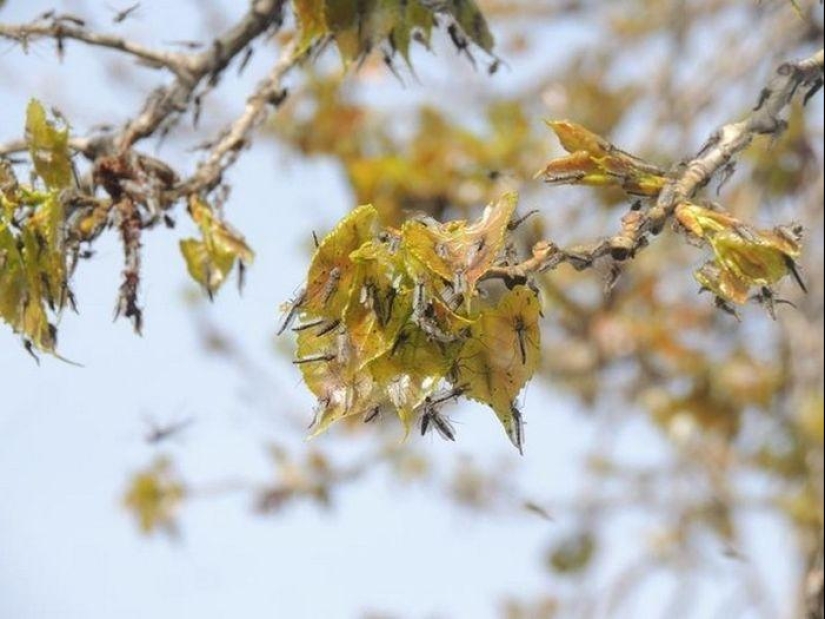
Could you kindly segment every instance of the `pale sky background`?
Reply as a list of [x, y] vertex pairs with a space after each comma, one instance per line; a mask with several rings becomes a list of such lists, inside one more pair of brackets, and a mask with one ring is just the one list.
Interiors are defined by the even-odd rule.
[[[173, 232], [159, 229], [145, 235], [142, 299], [146, 309], [144, 338], [135, 337], [127, 321], [111, 322], [121, 266], [120, 248], [113, 232], [98, 242], [96, 258], [81, 265], [74, 281], [82, 315], [67, 314], [60, 326], [60, 353], [85, 365], [80, 369], [45, 357], [38, 368], [6, 326], [0, 326], [0, 619], [182, 618], [358, 618], [371, 609], [407, 619], [444, 618], [489, 619], [499, 616], [499, 602], [507, 596], [526, 597], [571, 586], [542, 569], [542, 554], [553, 537], [577, 525], [562, 515], [552, 524], [513, 508], [490, 517], [453, 509], [434, 486], [397, 486], [383, 471], [340, 491], [332, 513], [302, 502], [271, 518], [254, 516], [246, 494], [188, 502], [181, 515], [182, 540], [141, 537], [119, 501], [129, 474], [149, 462], [156, 452], [143, 441], [145, 415], [168, 421], [193, 416], [196, 423], [177, 441], [163, 447], [175, 457], [185, 478], [202, 484], [236, 477], [265, 483], [274, 472], [263, 445], [274, 438], [302, 451], [301, 435], [290, 422], [297, 410], [309, 421], [312, 402], [287, 358], [272, 353], [276, 310], [300, 282], [307, 263], [306, 244], [312, 230], [324, 230], [355, 205], [336, 167], [323, 161], [303, 161], [260, 142], [230, 173], [234, 191], [226, 215], [258, 252], [242, 299], [230, 285], [209, 310], [210, 318], [240, 341], [269, 375], [257, 388], [266, 396], [264, 405], [240, 397], [247, 385], [228, 364], [203, 353], [184, 294], [191, 287], [176, 242], [192, 229], [182, 216]], [[81, 134], [101, 119], [118, 122], [135, 113], [146, 91], [165, 75], [146, 70], [131, 88], [111, 76], [122, 61], [114, 54], [90, 50], [69, 41], [65, 62], [58, 63], [49, 43], [35, 44], [28, 56], [7, 42], [0, 42], [0, 142], [20, 136], [26, 102], [31, 95], [62, 109]], [[490, 412], [471, 406], [458, 415], [460, 440], [457, 446], [426, 438], [426, 449], [449, 470], [465, 455], [487, 470], [503, 459], [512, 463], [523, 495], [572, 499], [582, 490], [581, 458], [595, 437], [571, 399], [535, 384], [527, 393], [528, 439], [526, 457], [517, 459]], [[767, 517], [747, 521], [744, 552], [753, 559], [748, 567], [720, 556], [684, 603], [693, 609], [685, 617], [710, 619], [709, 609], [731, 593], [737, 569], [760, 570], [774, 600], [786, 595], [796, 576], [784, 550], [794, 542], [787, 529]], [[136, 17], [119, 28], [148, 43], [203, 37], [197, 2], [143, 1]], [[652, 520], [637, 515], [617, 519], [590, 586], [601, 586], [646, 544]], [[241, 81], [230, 70], [210, 112], [223, 121], [241, 109], [245, 90], [262, 74], [271, 55], [260, 52]], [[623, 435], [619, 448], [637, 462], [655, 462], [662, 452], [663, 440], [641, 423]], [[55, 2], [8, 0], [0, 20], [17, 23], [55, 6]], [[113, 31], [109, 3], [76, 0], [63, 7]], [[341, 462], [370, 450], [368, 439], [350, 441], [334, 432], [322, 439]], [[646, 608], [681, 584], [663, 577], [645, 590], [634, 617], [647, 618]], [[394, 96], [418, 95], [443, 77], [422, 54], [422, 84], [410, 84]], [[568, 24], [553, 31], [554, 42], [587, 38], [587, 30]], [[225, 1], [226, 15], [239, 16], [247, 3]], [[160, 154], [171, 159], [190, 143], [165, 146]], [[522, 74], [516, 65], [498, 80], [518, 80]], [[469, 78], [484, 86], [489, 78], [481, 74]]]

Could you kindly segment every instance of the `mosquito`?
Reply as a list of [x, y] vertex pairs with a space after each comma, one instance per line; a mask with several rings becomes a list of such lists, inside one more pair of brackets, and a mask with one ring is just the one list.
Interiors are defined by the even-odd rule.
[[325, 305], [330, 299], [336, 291], [342, 276], [341, 268], [337, 267], [333, 267], [330, 271], [328, 277], [326, 284], [325, 284], [321, 294], [321, 304]]
[[138, 11], [140, 7], [141, 2], [135, 2], [135, 3], [123, 9], [115, 9], [112, 7], [108, 7], [114, 11], [116, 11], [112, 19], [112, 23], [118, 24], [123, 22]]
[[441, 414], [433, 404], [426, 405], [420, 420], [420, 430], [422, 437], [433, 427], [444, 440], [455, 442], [455, 428], [447, 417]]
[[295, 319], [299, 310], [305, 302], [307, 297], [307, 293], [306, 288], [301, 288], [295, 296], [285, 306], [285, 315], [276, 333], [277, 335], [281, 335], [284, 332], [291, 326]]
[[368, 411], [364, 417], [363, 422], [366, 423], [371, 423], [375, 421], [380, 418], [381, 414], [381, 406], [376, 406]]
[[322, 354], [311, 355], [298, 359], [294, 359], [292, 363], [295, 365], [304, 365], [316, 363], [327, 363], [332, 361], [336, 359], [336, 355], [327, 353], [320, 353]]
[[519, 453], [523, 456], [524, 435], [524, 422], [522, 413], [518, 408], [515, 403], [511, 403], [512, 426], [507, 433], [514, 446], [518, 449]]
[[516, 332], [521, 357], [522, 365], [526, 365], [527, 361], [527, 355], [526, 338], [525, 333], [527, 329], [522, 316], [516, 316], [514, 323], [514, 328]]
[[424, 403], [431, 405], [437, 405], [460, 398], [463, 395], [469, 390], [469, 385], [463, 384], [455, 387], [443, 393], [427, 397]]
[[152, 445], [156, 445], [174, 436], [179, 434], [194, 423], [194, 418], [190, 417], [179, 421], [166, 424], [159, 424], [150, 418], [145, 420], [149, 427], [144, 437], [145, 442]]

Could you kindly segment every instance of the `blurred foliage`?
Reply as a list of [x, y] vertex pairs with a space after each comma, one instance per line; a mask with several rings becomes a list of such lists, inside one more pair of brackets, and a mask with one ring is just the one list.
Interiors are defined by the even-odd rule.
[[412, 135], [401, 135], [391, 116], [386, 116], [366, 105], [349, 101], [346, 95], [346, 82], [315, 75], [306, 90], [286, 102], [280, 121], [272, 126], [277, 136], [286, 140], [305, 156], [332, 155], [339, 159], [358, 202], [374, 204], [384, 222], [398, 226], [411, 215], [422, 212], [440, 218], [449, 207], [466, 215], [480, 203], [490, 202], [508, 185], [512, 187], [530, 178], [542, 150], [541, 141], [533, 136], [529, 118], [522, 106], [513, 100], [501, 99], [490, 104], [484, 109], [485, 129], [480, 133], [461, 126], [435, 107], [424, 105], [412, 115]]
[[398, 54], [410, 65], [410, 47], [414, 41], [430, 48], [433, 29], [443, 24], [455, 46], [468, 54], [470, 43], [488, 54], [493, 54], [494, 40], [483, 14], [474, 0], [362, 0], [358, 2], [341, 2], [337, 0], [293, 0], [299, 31], [300, 46], [309, 47], [327, 35], [332, 38], [346, 64], [362, 59], [374, 49], [383, 46], [385, 59], [390, 63], [393, 55]]
[[187, 493], [186, 487], [179, 479], [170, 460], [159, 456], [147, 469], [135, 474], [123, 498], [123, 505], [133, 513], [142, 532], [148, 534], [161, 530], [170, 535], [176, 535], [178, 531], [177, 520], [177, 513]]
[[[256, 510], [272, 516], [302, 499], [328, 508], [337, 489], [366, 477], [383, 463], [401, 483], [442, 484], [450, 501], [481, 514], [503, 512], [536, 519], [548, 528], [536, 566], [575, 584], [573, 595], [555, 577], [535, 600], [516, 590], [502, 606], [502, 616], [517, 619], [572, 616], [590, 594], [610, 613], [621, 613], [631, 593], [665, 572], [685, 581], [719, 578], [712, 559], [747, 557], [746, 515], [760, 511], [784, 518], [798, 543], [786, 552], [803, 568], [821, 551], [823, 515], [822, 107], [794, 105], [781, 136], [755, 140], [724, 181], [678, 209], [678, 221], [632, 262], [602, 259], [589, 274], [564, 266], [509, 291], [484, 279], [492, 265], [512, 262], [546, 236], [576, 243], [616, 230], [617, 211], [655, 199], [669, 165], [689, 158], [719, 123], [745, 115], [774, 65], [822, 46], [822, 10], [819, 2], [635, 0], [618, 3], [512, 1], [340, 3], [296, 0], [300, 45], [321, 49], [320, 40], [332, 39], [349, 70], [314, 59], [268, 127], [271, 137], [304, 157], [321, 156], [338, 165], [356, 204], [373, 204], [354, 211], [319, 243], [308, 269], [306, 295], [287, 310], [298, 319], [298, 366], [319, 404], [316, 431], [339, 419], [341, 441], [369, 437], [381, 446], [355, 465], [329, 457], [335, 439], [286, 450], [304, 430], [306, 414], [290, 416], [280, 398], [275, 405], [291, 425], [271, 449], [273, 477], [251, 485]], [[147, 194], [138, 211], [147, 228], [164, 218], [152, 207], [171, 175], [146, 155], [112, 155], [94, 171], [109, 197], [73, 197], [65, 124], [33, 103], [25, 124], [34, 174], [30, 184], [0, 160], [0, 315], [32, 348], [53, 352], [59, 312], [72, 303], [68, 282], [76, 260], [104, 230], [124, 220], [117, 198], [126, 174]], [[586, 467], [547, 472], [547, 494], [525, 504], [515, 466], [456, 458], [447, 468], [408, 442], [400, 449], [383, 413], [390, 409], [408, 425], [454, 437], [453, 421], [438, 410], [457, 394], [492, 405], [514, 442], [523, 442], [511, 405], [532, 374], [582, 407], [581, 427], [598, 430]], [[182, 242], [189, 274], [211, 295], [234, 269], [252, 261], [250, 249], [222, 219], [219, 196], [193, 196], [188, 205], [201, 237]], [[178, 512], [200, 487], [196, 480], [184, 482], [167, 459], [133, 476], [124, 501], [145, 533], [174, 529]], [[461, 53], [480, 51], [490, 58], [490, 75], [467, 77], [451, 70], [447, 80], [413, 50], [413, 40], [440, 51], [442, 28]], [[642, 513], [648, 534], [633, 538], [639, 561], [618, 574], [601, 575], [601, 558], [610, 553], [618, 515]], [[650, 427], [664, 452], [654, 463], [642, 463], [617, 448], [624, 430]], [[212, 347], [260, 391], [266, 381], [231, 338], [203, 329]], [[522, 203], [541, 205], [541, 216], [513, 230], [501, 230], [513, 218], [512, 204], [480, 216], [480, 208], [519, 187]], [[743, 560], [732, 581], [737, 607], [771, 618]], [[382, 95], [401, 89], [390, 74], [400, 57], [428, 89], [409, 88], [383, 106]], [[551, 477], [574, 476], [581, 495], [571, 501], [555, 500]], [[529, 180], [549, 157], [541, 176], [551, 183], [595, 186], [549, 192]], [[742, 325], [696, 296], [696, 279], [726, 310], [741, 313]], [[791, 215], [807, 230], [803, 247], [796, 226], [775, 227]], [[549, 123], [561, 146], [549, 140], [540, 118], [570, 118]], [[768, 309], [774, 320], [740, 305], [753, 299]], [[557, 403], [539, 400], [534, 406], [552, 416]], [[586, 586], [598, 578], [612, 579], [606, 590]], [[442, 52], [437, 67], [451, 67]]]

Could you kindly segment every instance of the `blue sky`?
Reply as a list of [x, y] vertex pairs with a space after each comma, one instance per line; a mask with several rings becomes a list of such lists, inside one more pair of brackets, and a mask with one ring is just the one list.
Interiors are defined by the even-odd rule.
[[[517, 503], [493, 516], [452, 509], [436, 487], [398, 485], [380, 470], [360, 484], [342, 489], [332, 513], [302, 503], [273, 519], [253, 516], [247, 495], [202, 498], [184, 507], [180, 542], [142, 538], [118, 503], [128, 474], [146, 464], [156, 452], [143, 441], [145, 415], [166, 421], [192, 416], [196, 421], [179, 442], [164, 447], [176, 458], [185, 477], [199, 483], [238, 477], [264, 483], [274, 474], [263, 444], [278, 440], [299, 451], [304, 448], [293, 422], [297, 413], [308, 419], [312, 404], [287, 358], [273, 354], [272, 340], [278, 306], [301, 281], [310, 231], [325, 229], [355, 205], [336, 168], [325, 161], [301, 162], [267, 144], [258, 144], [232, 171], [233, 194], [226, 213], [258, 252], [242, 298], [228, 288], [208, 310], [210, 318], [239, 340], [266, 372], [264, 407], [241, 398], [245, 385], [235, 369], [203, 352], [184, 293], [191, 288], [176, 244], [189, 225], [146, 235], [143, 298], [146, 308], [145, 336], [137, 338], [126, 321], [111, 322], [122, 259], [114, 234], [101, 240], [96, 258], [82, 265], [74, 281], [82, 315], [66, 315], [60, 326], [61, 353], [85, 366], [79, 369], [47, 358], [37, 367], [7, 328], [0, 328], [0, 617], [14, 619], [124, 617], [221, 617], [355, 618], [372, 609], [407, 618], [493, 618], [502, 598], [571, 589], [541, 570], [542, 552], [555, 533], [577, 525], [561, 516], [552, 524], [524, 514]], [[573, 499], [581, 489], [577, 473], [595, 433], [567, 397], [535, 384], [527, 393], [529, 431], [526, 457], [516, 458], [492, 415], [470, 406], [459, 415], [461, 440], [457, 446], [427, 439], [424, 448], [445, 468], [468, 456], [485, 468], [506, 459], [514, 468], [519, 495]], [[70, 44], [65, 62], [59, 64], [47, 43], [35, 45], [28, 57], [4, 41], [0, 46], [0, 142], [20, 135], [26, 101], [31, 95], [62, 109], [82, 133], [101, 118], [118, 122], [134, 113], [146, 91], [161, 75], [145, 70], [134, 83], [117, 80], [121, 60]], [[145, 0], [135, 19], [124, 26], [132, 36], [150, 43], [202, 37], [196, 2], [169, 3]], [[772, 591], [787, 591], [794, 569], [780, 558], [790, 541], [787, 531], [768, 518], [748, 521], [756, 569], [770, 569]], [[618, 520], [607, 560], [600, 567], [594, 586], [619, 571], [650, 535], [651, 518], [635, 516]], [[205, 112], [219, 123], [241, 108], [244, 91], [266, 67], [267, 55], [260, 53], [243, 79], [228, 82]], [[707, 618], [707, 609], [728, 592], [735, 570], [745, 569], [720, 556], [713, 580], [700, 583], [692, 617]], [[656, 461], [662, 440], [641, 423], [627, 431], [619, 446], [637, 461]], [[63, 2], [66, 8], [110, 29], [111, 10], [103, 2]], [[10, 23], [28, 19], [55, 3], [9, 1], [0, 18]], [[334, 457], [347, 458], [369, 449], [369, 441], [348, 442], [333, 435], [325, 438]], [[663, 579], [650, 588], [636, 615], [681, 583]], [[164, 157], [184, 157], [184, 144], [164, 146]], [[226, 2], [226, 14], [237, 15], [245, 3]], [[428, 88], [427, 80], [406, 86], [414, 91]]]

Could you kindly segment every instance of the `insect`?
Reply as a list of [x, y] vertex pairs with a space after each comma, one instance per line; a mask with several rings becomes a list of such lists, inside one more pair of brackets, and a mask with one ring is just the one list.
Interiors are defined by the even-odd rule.
[[327, 363], [332, 361], [336, 359], [336, 355], [327, 353], [319, 353], [321, 354], [311, 355], [305, 357], [293, 360], [293, 365], [302, 365], [314, 363]]
[[291, 330], [296, 333], [301, 333], [299, 332], [306, 331], [323, 325], [327, 322], [324, 318], [319, 318], [293, 327]]
[[439, 412], [433, 403], [429, 403], [425, 405], [420, 421], [420, 430], [422, 437], [433, 427], [443, 439], [454, 442], [455, 440], [455, 431], [454, 427], [448, 418]]
[[515, 317], [514, 322], [514, 328], [517, 336], [517, 340], [521, 357], [521, 361], [522, 365], [526, 365], [527, 361], [526, 334], [526, 326], [523, 317], [520, 315]]
[[321, 303], [325, 305], [336, 291], [342, 275], [341, 269], [338, 267], [333, 267], [330, 271], [328, 277], [321, 294]]
[[533, 209], [528, 212], [522, 216], [514, 220], [511, 220], [508, 226], [508, 231], [513, 231], [517, 229], [525, 222], [530, 218], [535, 215], [539, 214], [539, 210]]
[[371, 423], [377, 420], [381, 415], [381, 406], [376, 406], [367, 412], [363, 419], [364, 423]]
[[156, 445], [174, 436], [179, 434], [194, 423], [194, 418], [190, 417], [189, 418], [163, 425], [157, 423], [151, 419], [145, 420], [149, 427], [144, 437], [145, 442], [149, 444]]
[[512, 425], [508, 432], [508, 436], [513, 444], [518, 450], [521, 455], [523, 455], [524, 435], [524, 422], [522, 414], [514, 402], [511, 405]]
[[301, 288], [293, 298], [293, 299], [286, 303], [284, 307], [284, 317], [276, 333], [278, 335], [280, 335], [290, 327], [296, 318], [298, 312], [306, 300], [307, 296], [306, 288]]
[[123, 22], [131, 16], [137, 12], [140, 7], [141, 2], [135, 2], [135, 3], [123, 9], [117, 10], [112, 7], [109, 8], [116, 11], [112, 19], [113, 23], [119, 24]]
[[433, 405], [442, 404], [451, 400], [457, 399], [463, 395], [468, 391], [469, 386], [465, 384], [462, 384], [440, 394], [426, 398], [425, 403]]

